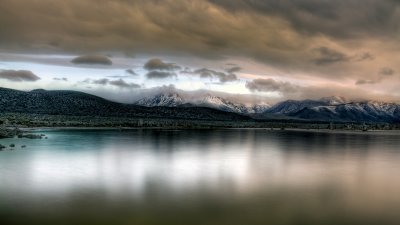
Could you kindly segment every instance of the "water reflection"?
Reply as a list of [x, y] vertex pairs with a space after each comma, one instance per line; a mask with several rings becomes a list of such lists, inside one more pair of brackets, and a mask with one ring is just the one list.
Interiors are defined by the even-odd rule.
[[[369, 209], [368, 203], [374, 202], [376, 209], [399, 208], [400, 181], [396, 177], [400, 168], [399, 135], [394, 132], [370, 132], [364, 133], [342, 132], [274, 131], [258, 129], [239, 129], [237, 130], [134, 130], [125, 131], [105, 130], [61, 130], [44, 132], [49, 136], [48, 140], [9, 139], [1, 141], [5, 144], [14, 143], [18, 146], [26, 144], [29, 148], [0, 152], [0, 207], [7, 208], [11, 205], [24, 204], [12, 208], [11, 212], [15, 213], [27, 206], [36, 207], [46, 201], [51, 206], [60, 207], [76, 198], [78, 202], [93, 195], [105, 201], [107, 206], [113, 201], [124, 199], [128, 202], [146, 201], [158, 197], [184, 203], [189, 198], [227, 198], [217, 202], [226, 204], [226, 199], [234, 199], [241, 198], [247, 200], [260, 195], [281, 196], [273, 201], [284, 204], [295, 203], [298, 197], [285, 198], [290, 193], [301, 192], [300, 196], [307, 198], [307, 202], [317, 199], [319, 204], [341, 204], [364, 210]], [[262, 207], [266, 207], [272, 200], [268, 200]], [[206, 203], [206, 208], [216, 204]], [[331, 196], [325, 200], [320, 196]]]

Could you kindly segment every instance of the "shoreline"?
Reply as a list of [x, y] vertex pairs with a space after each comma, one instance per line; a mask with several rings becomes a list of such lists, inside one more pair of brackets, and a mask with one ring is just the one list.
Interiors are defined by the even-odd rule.
[[49, 130], [117, 130], [121, 131], [126, 130], [254, 130], [277, 131], [300, 131], [321, 132], [325, 132], [323, 133], [329, 132], [333, 133], [338, 132], [366, 133], [375, 132], [400, 132], [400, 130], [396, 129], [389, 130], [381, 129], [373, 129], [365, 131], [361, 130], [343, 129], [318, 129], [312, 128], [308, 129], [304, 128], [287, 128], [283, 129], [277, 128], [273, 128], [247, 127], [238, 127], [240, 128], [232, 127], [222, 127], [200, 128], [191, 128], [169, 127], [95, 127], [97, 126], [91, 127], [75, 127], [71, 126], [69, 127], [23, 127], [18, 129], [24, 132], [29, 132]]

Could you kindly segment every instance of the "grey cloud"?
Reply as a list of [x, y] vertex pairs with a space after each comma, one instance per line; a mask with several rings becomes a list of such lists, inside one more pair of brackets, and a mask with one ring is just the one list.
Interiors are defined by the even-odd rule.
[[366, 52], [361, 54], [360, 54], [353, 57], [355, 61], [359, 61], [357, 62], [368, 60], [373, 60], [375, 59], [374, 55], [370, 54], [372, 53]]
[[146, 76], [149, 79], [162, 79], [170, 77], [172, 77], [176, 76], [176, 74], [172, 72], [158, 71], [151, 71], [147, 73]]
[[379, 78], [378, 80], [370, 80], [364, 79], [360, 79], [358, 80], [357, 80], [355, 84], [358, 85], [371, 84], [375, 84], [380, 82]]
[[234, 74], [229, 74], [219, 77], [219, 79], [221, 83], [229, 82], [238, 80], [237, 76]]
[[298, 91], [299, 88], [300, 87], [289, 82], [287, 82], [277, 81], [271, 78], [267, 78], [269, 79], [255, 79], [252, 81], [247, 81], [246, 86], [249, 90], [253, 91], [264, 92], [275, 92], [288, 93], [292, 93]]
[[[400, 28], [400, 4], [398, 0], [280, 0], [206, 0], [202, 1], [170, 0], [104, 1], [100, 5], [97, 0], [76, 0], [60, 1], [55, 4], [53, 0], [32, 1], [28, 0], [0, 0], [0, 48], [14, 52], [55, 53], [83, 54], [89, 52], [133, 52], [138, 55], [161, 55], [190, 57], [195, 56], [210, 59], [230, 59], [234, 57], [247, 60], [249, 58], [265, 64], [282, 74], [303, 74], [332, 79], [351, 78], [355, 80], [362, 77], [364, 72], [377, 68], [380, 59], [387, 59], [389, 65], [396, 62], [400, 42], [398, 40], [398, 32]], [[316, 55], [309, 50], [324, 46], [336, 50]], [[377, 59], [370, 63], [339, 63], [363, 61]], [[330, 65], [326, 70], [323, 65]]]
[[380, 83], [381, 82], [388, 77], [392, 76], [396, 73], [395, 72], [393, 69], [386, 67], [382, 68], [381, 68], [379, 72], [377, 77], [373, 79], [359, 79], [354, 83], [357, 85], [374, 84]]
[[94, 80], [90, 83], [101, 85], [105, 85], [109, 83], [109, 79], [103, 78], [102, 79]]
[[201, 78], [214, 78], [214, 77], [218, 78], [221, 83], [222, 83], [239, 80], [238, 79], [236, 75], [232, 73], [228, 74], [223, 72], [220, 72], [213, 70], [205, 68], [200, 68], [202, 69], [198, 69], [192, 72], [192, 74], [195, 74], [200, 75]]
[[193, 73], [192, 69], [188, 67], [184, 67], [180, 72], [180, 73], [185, 74], [189, 74]]
[[79, 56], [71, 60], [71, 63], [78, 64], [90, 64], [107, 65], [112, 65], [112, 61], [107, 56], [99, 55], [85, 55], [83, 56]]
[[54, 78], [53, 79], [53, 80], [58, 81], [68, 81], [68, 79], [64, 77], [60, 78], [56, 78], [58, 77]]
[[34, 82], [41, 79], [40, 78], [32, 72], [31, 71], [23, 70], [0, 70], [0, 79], [4, 79], [16, 82], [25, 82], [23, 81], [30, 82]]
[[223, 7], [233, 12], [255, 12], [261, 15], [269, 15], [278, 17], [290, 23], [292, 27], [300, 32], [308, 34], [318, 35], [322, 34], [329, 37], [345, 39], [369, 36], [396, 36], [399, 26], [400, 14], [399, 10], [400, 5], [398, 1], [394, 0], [337, 0], [333, 1], [323, 0], [284, 0], [280, 1], [272, 0], [209, 0], [213, 3]]
[[110, 85], [112, 85], [123, 88], [140, 88], [140, 85], [133, 83], [128, 83], [122, 79], [118, 79], [120, 80], [114, 80], [109, 82]]
[[391, 68], [385, 67], [381, 69], [379, 73], [380, 75], [389, 76], [394, 75], [395, 71]]
[[153, 59], [151, 59], [145, 63], [144, 68], [147, 70], [151, 71], [155, 70], [172, 71], [177, 70], [182, 68], [174, 63], [168, 63], [164, 62], [160, 59], [156, 58]]
[[317, 56], [313, 61], [316, 65], [324, 65], [341, 62], [349, 61], [350, 58], [345, 54], [336, 50], [326, 47], [320, 47], [313, 50], [316, 52]]
[[234, 63], [233, 63], [228, 63], [224, 64], [227, 66], [234, 67], [238, 65]]
[[126, 72], [127, 73], [131, 75], [135, 75], [133, 76], [139, 75], [132, 69], [127, 69]]
[[238, 66], [234, 66], [226, 69], [226, 72], [230, 73], [234, 73], [238, 72], [242, 70], [242, 68]]
[[92, 80], [94, 79], [86, 79], [83, 81], [81, 82], [85, 83], [99, 85], [108, 85], [115, 86], [121, 88], [131, 88], [133, 89], [142, 87], [140, 85], [133, 83], [129, 83], [125, 81], [122, 79], [114, 80], [110, 80], [106, 78], [101, 78], [103, 79]]

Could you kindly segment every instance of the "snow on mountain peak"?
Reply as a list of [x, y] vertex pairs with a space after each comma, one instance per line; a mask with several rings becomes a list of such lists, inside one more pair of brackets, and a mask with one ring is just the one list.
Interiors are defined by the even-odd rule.
[[211, 95], [207, 95], [203, 98], [195, 99], [186, 99], [182, 97], [176, 93], [162, 93], [151, 97], [143, 98], [134, 104], [150, 107], [158, 106], [175, 107], [188, 103], [197, 106], [213, 108], [218, 109], [224, 111], [234, 112], [243, 114], [254, 113], [260, 113], [266, 111], [271, 106], [268, 104], [255, 104], [250, 106], [246, 106], [245, 104], [228, 100], [222, 97]]
[[181, 105], [185, 103], [184, 99], [178, 94], [176, 93], [167, 93], [165, 94], [159, 94], [153, 97], [150, 97], [144, 98], [136, 102], [135, 104], [150, 107], [158, 106], [175, 107]]

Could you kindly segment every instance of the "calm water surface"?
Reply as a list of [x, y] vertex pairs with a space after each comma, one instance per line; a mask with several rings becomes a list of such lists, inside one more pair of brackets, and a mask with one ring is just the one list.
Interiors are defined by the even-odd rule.
[[230, 224], [400, 224], [400, 132], [342, 132], [274, 131], [258, 129], [225, 130], [47, 130], [37, 131], [47, 135], [48, 139], [33, 140], [27, 139], [1, 139], [0, 145], [16, 144], [15, 150], [0, 151], [0, 224]]

